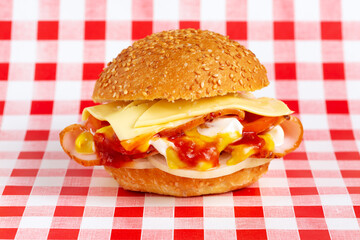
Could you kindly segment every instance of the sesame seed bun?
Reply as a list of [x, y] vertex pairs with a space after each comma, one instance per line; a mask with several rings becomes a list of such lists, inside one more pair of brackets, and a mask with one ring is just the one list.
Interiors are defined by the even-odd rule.
[[168, 195], [182, 197], [197, 196], [201, 195], [222, 193], [246, 187], [257, 181], [268, 169], [269, 163], [267, 163], [256, 167], [244, 169], [226, 176], [208, 179], [198, 179], [181, 177], [169, 174], [156, 168], [152, 169], [141, 169], [119, 168], [114, 168], [105, 166], [105, 169], [111, 174], [121, 187], [127, 190], [145, 192], [150, 192], [164, 195]]
[[266, 70], [253, 53], [240, 44], [214, 32], [190, 29], [169, 31], [153, 34], [137, 41], [131, 46], [124, 50], [104, 69], [95, 85], [93, 96], [94, 102], [104, 102], [118, 100], [129, 101], [140, 100], [166, 99], [171, 101], [178, 99], [194, 100], [205, 97], [217, 96], [239, 91], [252, 91], [263, 88], [269, 84], [266, 74]]

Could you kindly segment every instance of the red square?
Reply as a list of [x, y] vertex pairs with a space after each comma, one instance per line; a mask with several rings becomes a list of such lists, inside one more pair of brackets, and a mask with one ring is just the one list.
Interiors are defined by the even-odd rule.
[[275, 63], [275, 75], [277, 80], [295, 80], [296, 78], [296, 67], [295, 63]]
[[260, 196], [260, 189], [258, 188], [244, 188], [233, 192], [233, 196]]
[[0, 228], [0, 239], [15, 239], [16, 234], [17, 232], [17, 228]]
[[203, 217], [203, 207], [197, 207], [191, 206], [193, 207], [187, 206], [178, 206], [180, 207], [175, 207], [175, 217]]
[[329, 234], [328, 230], [299, 230], [300, 239], [305, 240], [324, 240], [331, 239]]
[[348, 106], [348, 102], [347, 101], [339, 100], [328, 100], [327, 99], [326, 104], [327, 113], [332, 114], [348, 114], [349, 112]]
[[354, 140], [354, 135], [352, 130], [330, 130], [331, 139], [334, 140]]
[[114, 217], [143, 217], [144, 208], [142, 207], [117, 207], [115, 208]]
[[291, 195], [295, 196], [308, 195], [318, 195], [318, 192], [316, 187], [291, 187], [290, 190]]
[[308, 160], [308, 158], [306, 152], [294, 152], [290, 153], [283, 157], [285, 161], [286, 160]]
[[90, 187], [62, 187], [60, 194], [61, 195], [69, 195], [86, 196], [88, 194], [89, 188]]
[[264, 240], [268, 239], [267, 236], [266, 230], [264, 229], [247, 229], [245, 230], [236, 230], [237, 238], [238, 239], [245, 239], [260, 240]]
[[84, 63], [83, 66], [83, 80], [97, 80], [99, 77], [101, 72], [103, 71], [104, 65], [103, 63]]
[[121, 239], [136, 240], [140, 240], [141, 238], [141, 229], [112, 229], [111, 234], [111, 239]]
[[48, 140], [49, 135], [49, 131], [47, 130], [28, 130], [26, 133], [25, 137], [25, 141], [42, 140]]
[[312, 174], [311, 170], [286, 170], [286, 174], [288, 178], [311, 178], [313, 177]]
[[357, 218], [360, 218], [360, 206], [353, 206], [355, 214]]
[[35, 80], [55, 80], [56, 78], [56, 64], [54, 63], [37, 63], [35, 66]]
[[29, 195], [31, 193], [32, 187], [30, 186], [5, 186], [4, 190], [3, 191], [2, 195]]
[[47, 240], [48, 239], [78, 239], [79, 229], [50, 229], [49, 232]]
[[12, 177], [35, 177], [37, 175], [38, 171], [38, 169], [13, 169], [13, 170], [11, 174]]
[[3, 115], [5, 103], [4, 101], [0, 101], [0, 115]]
[[117, 196], [125, 197], [123, 196], [130, 197], [144, 197], [145, 195], [145, 193], [132, 191], [125, 190], [122, 188], [118, 188], [118, 192]]
[[44, 152], [39, 152], [33, 151], [35, 152], [20, 152], [20, 155], [19, 153], [18, 159], [42, 159], [44, 155]]
[[80, 103], [80, 115], [83, 111], [83, 109], [91, 106], [98, 105], [93, 102], [94, 101], [88, 100], [82, 100]]
[[342, 29], [341, 22], [321, 22], [321, 38], [324, 40], [341, 40], [342, 38]]
[[31, 108], [31, 114], [52, 114], [53, 108], [53, 101], [32, 101]]
[[83, 216], [84, 208], [83, 206], [56, 206], [56, 208], [54, 214], [55, 217], [81, 217]]
[[3, 40], [7, 40], [11, 39], [11, 22], [9, 21], [0, 21], [0, 39]]
[[0, 217], [7, 217], [22, 216], [25, 209], [25, 207], [19, 206], [1, 206], [0, 209]]
[[231, 38], [229, 39], [240, 40], [246, 40], [247, 38], [247, 23], [245, 22], [235, 22], [229, 21], [231, 22], [227, 22], [227, 35]]
[[104, 40], [105, 38], [105, 33], [106, 25], [105, 21], [86, 21], [85, 24], [85, 39], [88, 40]]
[[0, 63], [0, 80], [6, 80], [8, 79], [8, 75], [9, 65], [8, 63]]
[[141, 39], [147, 36], [148, 35], [152, 34], [153, 28], [153, 26], [152, 21], [133, 21], [132, 24], [132, 39], [135, 40]]
[[294, 39], [294, 22], [274, 22], [274, 39], [277, 40], [289, 40]]
[[204, 238], [204, 230], [200, 229], [175, 229], [174, 232], [174, 240], [192, 239], [193, 240], [203, 240]]
[[289, 108], [291, 110], [297, 113], [299, 113], [299, 102], [296, 100], [283, 100], [283, 101]]
[[93, 173], [93, 169], [67, 169], [66, 176], [70, 176], [83, 177], [91, 177]]
[[344, 70], [344, 64], [342, 63], [323, 63], [323, 71], [324, 79], [327, 80], [341, 80], [345, 79]]
[[[360, 194], [360, 187], [347, 187], [347, 189], [350, 195], [351, 194]], [[359, 213], [360, 215], [360, 212]]]
[[341, 170], [342, 177], [345, 178], [359, 178], [360, 176], [360, 170]]
[[321, 206], [294, 206], [294, 209], [295, 215], [298, 219], [300, 217], [309, 218], [324, 218], [324, 214], [323, 210]]
[[38, 31], [37, 38], [40, 40], [54, 40], [58, 39], [59, 25], [60, 24], [56, 21], [39, 21], [38, 24]]
[[360, 160], [360, 153], [358, 152], [335, 152], [336, 159], [339, 160]]
[[200, 27], [200, 22], [198, 21], [180, 21], [179, 24], [180, 29], [189, 29], [187, 28], [199, 29]]
[[264, 217], [263, 208], [261, 207], [234, 207], [235, 217]]

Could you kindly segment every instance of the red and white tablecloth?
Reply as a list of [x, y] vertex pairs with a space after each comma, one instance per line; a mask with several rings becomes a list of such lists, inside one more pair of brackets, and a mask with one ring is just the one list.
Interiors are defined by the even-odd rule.
[[[0, 0], [0, 238], [33, 239], [212, 239], [341, 239], [360, 239], [360, 2], [356, 0], [239, 0], [175, 0], [132, 0]], [[104, 65], [135, 40], [157, 31], [189, 27], [207, 29], [228, 35], [251, 49], [266, 66], [271, 85], [257, 94], [283, 99], [301, 118], [305, 129], [304, 140], [299, 149], [284, 158], [272, 161], [268, 173], [255, 184], [246, 189], [219, 195], [189, 198], [178, 198], [123, 191], [101, 167], [85, 168], [72, 161], [62, 152], [58, 139], [59, 130], [79, 120], [82, 109], [92, 104], [91, 98], [93, 85]]]

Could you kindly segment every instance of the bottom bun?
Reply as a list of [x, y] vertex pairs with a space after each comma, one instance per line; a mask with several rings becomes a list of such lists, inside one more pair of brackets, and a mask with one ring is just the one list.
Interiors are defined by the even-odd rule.
[[181, 177], [169, 174], [156, 168], [148, 169], [115, 168], [105, 166], [104, 168], [111, 174], [121, 187], [127, 190], [135, 191], [156, 193], [158, 194], [182, 197], [195, 196], [222, 193], [243, 188], [257, 181], [261, 176], [263, 174], [267, 172], [269, 163], [267, 163], [256, 167], [243, 169], [232, 174], [220, 177], [208, 179], [198, 179]]

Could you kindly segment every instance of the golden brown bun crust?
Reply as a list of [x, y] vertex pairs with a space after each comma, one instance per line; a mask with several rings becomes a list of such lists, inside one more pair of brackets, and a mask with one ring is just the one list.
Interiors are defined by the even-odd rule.
[[152, 169], [140, 169], [118, 168], [114, 168], [105, 166], [105, 169], [112, 175], [122, 188], [133, 191], [150, 192], [164, 195], [168, 195], [182, 197], [196, 196], [210, 194], [222, 193], [243, 188], [253, 183], [259, 179], [262, 174], [266, 173], [269, 163], [267, 163], [253, 168], [243, 169], [230, 175], [209, 179], [194, 179], [181, 177], [169, 174], [156, 168]]
[[140, 100], [166, 99], [171, 100], [181, 99], [194, 100], [199, 98], [216, 96], [238, 91], [252, 91], [263, 88], [269, 84], [266, 74], [266, 69], [258, 60], [253, 53], [238, 43], [214, 32], [190, 29], [166, 31], [150, 35], [143, 39], [137, 41], [131, 46], [121, 52], [104, 70], [96, 83], [93, 94], [93, 101], [100, 102], [119, 100], [129, 101]]

